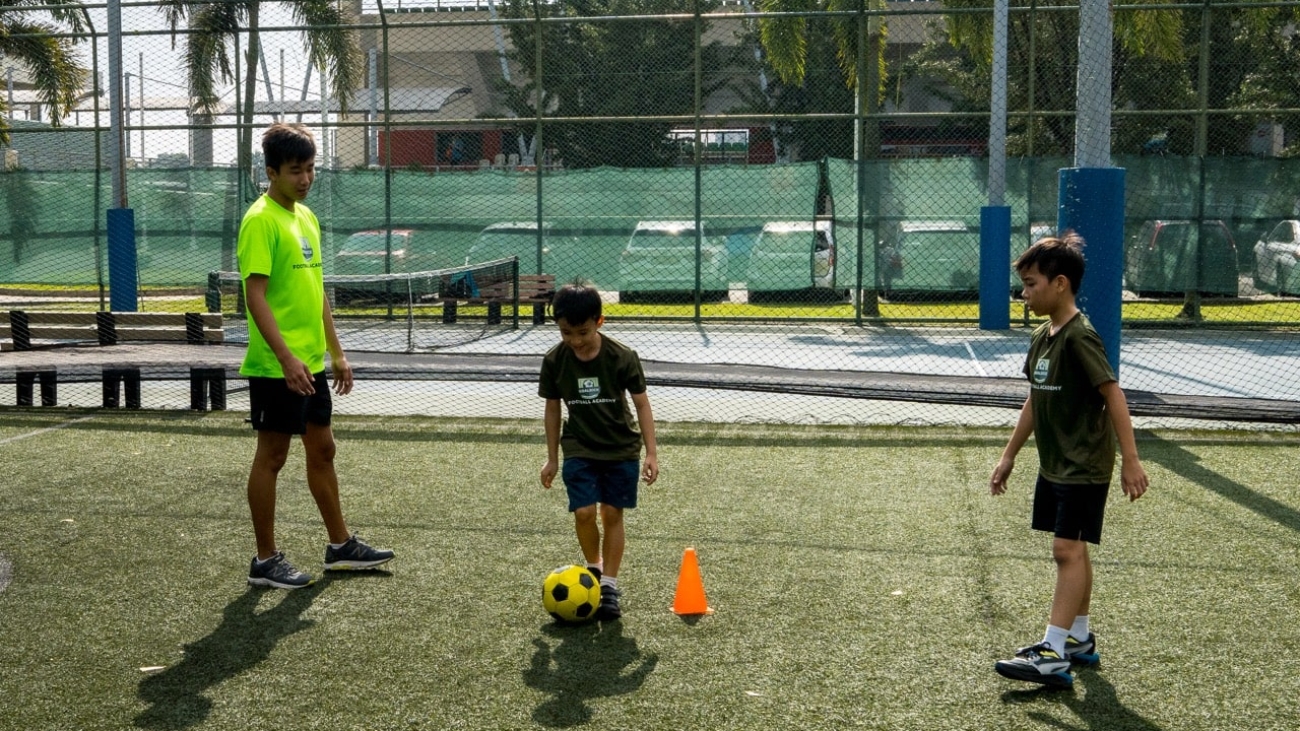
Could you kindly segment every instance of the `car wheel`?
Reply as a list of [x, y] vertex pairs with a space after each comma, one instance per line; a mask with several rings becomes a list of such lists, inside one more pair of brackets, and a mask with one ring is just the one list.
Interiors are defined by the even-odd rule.
[[1280, 262], [1275, 265], [1276, 293], [1280, 296], [1286, 294], [1287, 285], [1289, 284], [1289, 273], [1285, 270]]

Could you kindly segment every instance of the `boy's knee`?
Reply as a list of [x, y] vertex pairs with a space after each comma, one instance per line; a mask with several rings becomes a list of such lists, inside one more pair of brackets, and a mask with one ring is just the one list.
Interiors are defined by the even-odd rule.
[[589, 505], [577, 508], [573, 511], [574, 519], [579, 523], [594, 523], [597, 515], [597, 505]]
[[1087, 555], [1087, 545], [1086, 541], [1057, 538], [1053, 542], [1053, 559], [1059, 565], [1074, 563], [1085, 559]]
[[600, 511], [602, 522], [605, 526], [615, 525], [622, 522], [623, 518], [623, 508], [602, 504], [600, 504]]

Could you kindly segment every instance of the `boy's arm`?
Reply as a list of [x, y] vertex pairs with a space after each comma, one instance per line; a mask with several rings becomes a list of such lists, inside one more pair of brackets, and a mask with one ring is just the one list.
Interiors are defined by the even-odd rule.
[[657, 442], [653, 414], [649, 399], [646, 391], [638, 394], [630, 394], [637, 413], [637, 418], [645, 446], [646, 454], [642, 470], [643, 476], [648, 486], [656, 481], [658, 475], [657, 454]]
[[540, 477], [543, 487], [550, 490], [554, 478], [558, 470], [559, 447], [561, 426], [561, 399], [547, 399], [544, 414], [544, 424], [547, 452], [547, 460], [542, 469]]
[[1019, 415], [1017, 423], [1000, 459], [993, 472], [990, 479], [990, 490], [992, 495], [999, 495], [1004, 493], [1006, 489], [1006, 482], [1014, 467], [1016, 456], [1032, 434], [1034, 430], [1034, 419], [1032, 409], [1032, 394], [1026, 398]]
[[308, 367], [290, 351], [284, 340], [266, 297], [269, 277], [261, 274], [250, 274], [245, 281], [245, 291], [246, 307], [259, 332], [280, 363], [288, 388], [296, 394], [309, 395], [314, 393], [314, 378]]
[[1130, 415], [1124, 394], [1116, 381], [1109, 381], [1097, 387], [1105, 401], [1108, 413], [1119, 443], [1121, 455], [1121, 486], [1124, 493], [1132, 501], [1142, 496], [1149, 486], [1149, 481], [1139, 459]]
[[327, 344], [327, 348], [331, 356], [331, 369], [334, 381], [334, 392], [340, 395], [346, 395], [352, 390], [354, 383], [354, 377], [352, 369], [344, 353], [336, 330], [328, 297], [323, 299], [323, 321]]

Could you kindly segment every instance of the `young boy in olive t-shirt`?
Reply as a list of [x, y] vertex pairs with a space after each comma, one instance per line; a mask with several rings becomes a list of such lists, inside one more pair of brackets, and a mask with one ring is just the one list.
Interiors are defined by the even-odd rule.
[[1146, 491], [1149, 482], [1139, 459], [1126, 400], [1108, 361], [1102, 340], [1074, 301], [1084, 272], [1083, 239], [1069, 232], [1061, 238], [1044, 238], [1033, 245], [1014, 263], [1024, 285], [1023, 296], [1034, 313], [1050, 319], [1034, 331], [1024, 369], [1031, 389], [1012, 435], [989, 481], [992, 495], [1003, 494], [1017, 454], [1031, 434], [1035, 437], [1040, 466], [1032, 513], [1032, 528], [1054, 533], [1053, 556], [1058, 570], [1049, 623], [1042, 642], [1018, 650], [1013, 659], [996, 663], [995, 670], [1005, 677], [1059, 687], [1072, 687], [1071, 663], [1097, 663], [1096, 638], [1088, 626], [1093, 574], [1087, 544], [1100, 544], [1104, 507], [1113, 468], [1116, 439], [1122, 456], [1121, 484], [1124, 494], [1134, 501]]
[[[600, 293], [592, 286], [576, 283], [560, 287], [552, 301], [552, 315], [560, 330], [562, 340], [545, 355], [540, 372], [539, 395], [546, 399], [544, 423], [547, 443], [547, 460], [540, 474], [542, 485], [549, 490], [556, 474], [561, 445], [564, 453], [562, 473], [580, 547], [588, 567], [600, 578], [602, 599], [595, 618], [606, 621], [621, 617], [617, 579], [625, 547], [624, 510], [636, 507], [638, 478], [643, 477], [648, 485], [656, 482], [658, 471], [654, 423], [642, 367], [635, 351], [598, 331], [603, 323]], [[637, 414], [634, 422], [624, 394], [629, 393]], [[561, 419], [561, 400], [569, 412], [567, 421]], [[645, 446], [645, 464], [639, 462], [643, 441]]]

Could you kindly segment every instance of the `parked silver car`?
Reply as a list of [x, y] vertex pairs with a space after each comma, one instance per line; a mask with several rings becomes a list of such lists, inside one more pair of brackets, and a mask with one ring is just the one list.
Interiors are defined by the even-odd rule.
[[[694, 293], [696, 279], [696, 229], [694, 221], [642, 221], [637, 224], [620, 258], [619, 271], [622, 301], [632, 301], [648, 295], [674, 294], [679, 295]], [[725, 299], [728, 293], [728, 271], [727, 252], [723, 241], [710, 235], [706, 226], [702, 232], [702, 243], [699, 253], [701, 298], [715, 301]]]
[[1253, 281], [1257, 289], [1277, 292], [1279, 294], [1300, 294], [1300, 279], [1297, 270], [1300, 259], [1300, 220], [1284, 220], [1275, 225], [1273, 229], [1254, 245], [1255, 262], [1253, 272]]
[[754, 243], [749, 260], [746, 278], [750, 301], [754, 302], [763, 298], [788, 299], [797, 294], [816, 297], [844, 296], [844, 291], [835, 291], [836, 281], [837, 252], [831, 221], [788, 221], [766, 223]]

